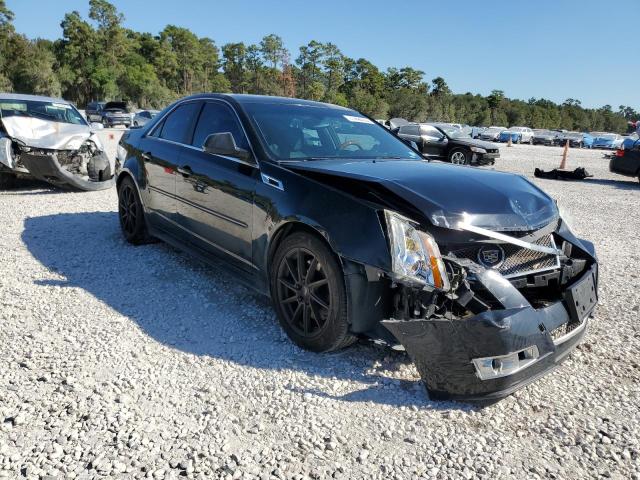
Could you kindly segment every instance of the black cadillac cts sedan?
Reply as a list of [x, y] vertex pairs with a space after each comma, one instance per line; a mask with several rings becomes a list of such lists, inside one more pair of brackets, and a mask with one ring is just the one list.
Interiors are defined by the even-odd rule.
[[124, 134], [118, 152], [120, 167], [117, 181], [120, 223], [126, 239], [134, 245], [158, 238], [220, 266], [220, 258], [243, 281], [271, 299], [282, 327], [296, 345], [320, 353], [346, 347], [360, 337], [381, 339], [393, 345], [402, 344], [415, 363], [432, 398], [495, 399], [510, 394], [557, 366], [584, 337], [587, 321], [597, 301], [597, 261], [592, 243], [575, 237], [550, 197], [521, 176], [425, 161], [419, 153], [367, 116], [343, 107], [295, 99], [243, 95], [205, 94], [185, 98], [171, 105], [144, 127]]

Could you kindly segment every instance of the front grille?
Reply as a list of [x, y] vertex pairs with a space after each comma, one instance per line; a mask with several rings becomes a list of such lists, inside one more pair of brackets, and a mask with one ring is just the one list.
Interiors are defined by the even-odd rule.
[[[536, 251], [509, 244], [500, 244], [499, 246], [504, 253], [504, 260], [494, 268], [501, 274], [506, 277], [515, 277], [538, 272], [555, 269], [559, 267], [559, 258], [555, 255]], [[479, 255], [482, 247], [495, 245], [491, 244], [481, 244], [454, 250], [450, 252], [459, 258], [466, 258], [485, 266], [479, 259]], [[547, 234], [532, 243], [543, 246], [555, 248], [555, 243], [551, 234]]]

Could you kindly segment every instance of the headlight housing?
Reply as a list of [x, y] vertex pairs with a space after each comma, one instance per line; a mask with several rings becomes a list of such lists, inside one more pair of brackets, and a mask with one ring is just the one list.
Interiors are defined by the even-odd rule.
[[481, 154], [485, 154], [488, 152], [484, 149], [479, 147], [471, 146], [470, 148], [472, 152]]
[[395, 212], [385, 210], [385, 215], [390, 243], [390, 249], [393, 274], [397, 280], [402, 280], [422, 286], [428, 286], [448, 292], [450, 286], [444, 263], [437, 244], [431, 235], [416, 228], [417, 224], [409, 219]]

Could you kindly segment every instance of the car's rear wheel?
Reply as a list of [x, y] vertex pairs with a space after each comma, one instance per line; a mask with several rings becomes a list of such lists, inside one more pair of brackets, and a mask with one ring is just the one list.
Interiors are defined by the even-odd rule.
[[533, 138], [532, 136], [529, 140], [529, 144], [532, 145], [534, 144], [533, 139]]
[[470, 154], [466, 151], [462, 149], [455, 149], [450, 152], [449, 157], [449, 161], [453, 164], [462, 165], [466, 165], [470, 163]]
[[305, 349], [318, 352], [330, 351], [348, 346], [357, 339], [349, 331], [346, 292], [342, 270], [335, 256], [325, 244], [315, 236], [305, 232], [298, 232], [284, 239], [275, 254], [270, 265], [270, 277], [271, 295], [281, 326], [293, 342]]
[[9, 189], [14, 187], [15, 183], [16, 177], [14, 174], [5, 172], [0, 172], [0, 190], [4, 190]]
[[132, 179], [128, 176], [121, 181], [118, 190], [118, 212], [121, 229], [127, 241], [135, 245], [146, 243], [150, 241], [150, 237], [147, 230], [143, 207], [136, 188]]

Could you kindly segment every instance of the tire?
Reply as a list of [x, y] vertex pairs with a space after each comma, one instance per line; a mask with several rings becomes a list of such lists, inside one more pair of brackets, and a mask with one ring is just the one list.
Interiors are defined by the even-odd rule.
[[13, 188], [15, 185], [16, 177], [13, 173], [0, 172], [0, 190], [7, 190]]
[[139, 245], [148, 243], [152, 240], [148, 233], [143, 206], [135, 185], [131, 177], [126, 176], [119, 185], [118, 190], [118, 212], [119, 220], [122, 232], [126, 240], [133, 245]]
[[521, 144], [522, 142], [522, 137], [518, 137], [517, 142], [516, 140], [516, 144]]
[[471, 160], [471, 156], [469, 152], [463, 149], [458, 148], [453, 150], [449, 153], [449, 160], [452, 164], [461, 165], [469, 165]]
[[342, 270], [334, 254], [320, 239], [306, 232], [299, 232], [285, 238], [277, 250], [270, 263], [270, 280], [271, 298], [281, 326], [292, 341], [301, 348], [316, 352], [326, 352], [343, 348], [355, 342], [357, 338], [349, 332], [349, 324], [347, 312], [347, 297]]
[[109, 124], [107, 120], [105, 119], [102, 120], [103, 126], [104, 128], [108, 128], [109, 126]]
[[533, 141], [533, 137], [531, 137], [529, 141], [529, 145], [533, 145], [534, 143]]
[[138, 127], [139, 126], [137, 121], [134, 121], [133, 124], [134, 127]]

